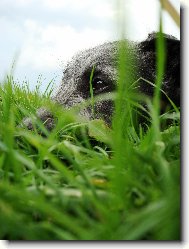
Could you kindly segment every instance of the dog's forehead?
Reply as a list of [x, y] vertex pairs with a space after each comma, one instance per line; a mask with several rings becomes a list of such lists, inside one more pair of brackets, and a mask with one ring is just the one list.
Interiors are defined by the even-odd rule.
[[[64, 71], [63, 78], [64, 81], [68, 81], [66, 83], [72, 79], [75, 83], [78, 82], [81, 77], [87, 73], [87, 75], [89, 75], [93, 68], [94, 65], [95, 69], [95, 73], [100, 73], [105, 75], [108, 74], [108, 77], [113, 78], [115, 77], [117, 67], [120, 41], [114, 41], [112, 42], [108, 42], [90, 49], [84, 50], [76, 54], [68, 64]], [[133, 43], [128, 47], [130, 52], [134, 49], [136, 49], [136, 47], [134, 43]]]
[[78, 71], [83, 72], [89, 69], [92, 69], [93, 66], [97, 67], [100, 66], [101, 68], [102, 64], [104, 66], [112, 64], [114, 64], [114, 63], [116, 59], [118, 50], [117, 47], [116, 42], [111, 42], [113, 43], [106, 43], [102, 45], [86, 50], [80, 52], [74, 56], [72, 61], [72, 65], [75, 69], [75, 71]]

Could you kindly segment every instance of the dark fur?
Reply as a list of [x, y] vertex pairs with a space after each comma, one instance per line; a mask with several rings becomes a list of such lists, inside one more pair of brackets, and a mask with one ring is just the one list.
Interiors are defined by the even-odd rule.
[[[89, 81], [90, 76], [93, 66], [95, 66], [95, 71], [93, 79], [94, 94], [96, 95], [100, 93], [111, 92], [116, 89], [117, 75], [118, 51], [118, 46], [119, 42], [110, 42], [76, 54], [68, 64], [65, 70], [62, 82], [57, 92], [52, 99], [62, 105], [69, 108], [90, 98]], [[151, 33], [145, 41], [138, 43], [127, 41], [127, 55], [135, 55], [135, 64], [129, 67], [133, 69], [131, 73], [134, 81], [141, 77], [155, 84], [156, 74], [156, 40], [159, 33]], [[166, 35], [164, 34], [166, 49], [166, 58], [165, 73], [162, 88], [171, 99], [177, 106], [180, 106], [180, 41], [172, 36]], [[95, 105], [95, 111], [96, 115], [95, 118], [103, 118], [109, 125], [111, 122], [112, 114], [114, 109], [112, 101], [101, 101]], [[52, 129], [54, 122], [53, 118], [50, 112], [49, 112], [43, 108], [37, 111], [37, 115], [45, 122], [48, 129]], [[144, 83], [140, 85], [140, 91], [145, 94], [151, 96], [153, 95], [153, 87]], [[86, 108], [80, 113], [91, 120], [92, 116], [90, 108]], [[32, 127], [31, 120], [27, 118], [24, 122], [30, 130]], [[162, 97], [163, 101], [168, 104], [167, 98]]]

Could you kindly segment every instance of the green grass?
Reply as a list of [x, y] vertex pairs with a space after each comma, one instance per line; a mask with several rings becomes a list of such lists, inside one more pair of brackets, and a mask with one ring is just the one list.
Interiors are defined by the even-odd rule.
[[[113, 128], [107, 127], [102, 120], [87, 121], [78, 116], [75, 110], [65, 110], [50, 101], [51, 90], [50, 84], [45, 92], [41, 94], [38, 84], [35, 90], [31, 91], [27, 84], [20, 86], [16, 84], [11, 76], [1, 83], [0, 88], [0, 239], [17, 240], [180, 240], [180, 128], [179, 121], [180, 113], [172, 102], [175, 111], [160, 115], [160, 91], [164, 68], [164, 57], [165, 51], [163, 39], [161, 35], [157, 45], [157, 80], [154, 100], [145, 98], [151, 119], [147, 126], [140, 126], [135, 122], [133, 113], [136, 107], [144, 108], [137, 103], [135, 94], [132, 90], [133, 82], [130, 73], [130, 69], [125, 66], [130, 58], [124, 53], [126, 44], [121, 44], [119, 59], [119, 76], [117, 94], [115, 98], [115, 114], [113, 120]], [[58, 119], [55, 129], [50, 133], [40, 121], [35, 119], [35, 110], [42, 106], [47, 106]], [[33, 131], [29, 131], [20, 125], [24, 117], [32, 117], [37, 126]], [[88, 104], [92, 106], [93, 115], [95, 111], [95, 100], [92, 89], [92, 74], [89, 81], [90, 87], [91, 99]]]
[[[111, 240], [180, 240], [180, 138], [179, 113], [167, 116], [173, 120], [172, 125], [160, 131], [153, 122], [145, 131], [141, 126], [138, 133], [132, 125], [126, 125], [123, 130], [119, 123], [113, 130], [109, 128], [101, 121], [95, 121], [88, 122], [81, 120], [71, 111], [65, 111], [50, 102], [48, 94], [41, 95], [36, 90], [32, 92], [27, 88], [17, 86], [13, 83], [13, 79], [8, 78], [0, 88], [0, 197], [0, 238], [14, 240]], [[41, 135], [36, 131], [29, 131], [19, 126], [24, 116], [32, 116], [37, 108], [46, 105], [53, 111], [54, 115], [59, 117], [57, 127], [50, 133], [37, 121], [46, 137]]]

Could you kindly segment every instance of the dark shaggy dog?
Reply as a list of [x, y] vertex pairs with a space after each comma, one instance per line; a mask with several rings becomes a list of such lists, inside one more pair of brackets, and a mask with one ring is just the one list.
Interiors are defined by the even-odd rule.
[[[71, 107], [90, 98], [90, 90], [89, 79], [94, 65], [95, 69], [92, 82], [94, 95], [111, 92], [116, 89], [118, 60], [118, 46], [119, 42], [110, 42], [79, 53], [75, 55], [64, 71], [63, 79], [58, 91], [52, 99], [59, 104], [67, 107]], [[156, 40], [159, 33], [153, 33], [148, 35], [147, 39], [138, 43], [127, 41], [127, 54], [135, 57], [134, 59], [135, 63], [130, 65], [132, 77], [134, 81], [141, 77], [155, 84], [156, 74]], [[172, 36], [163, 34], [166, 47], [166, 56], [165, 73], [162, 88], [172, 101], [178, 106], [180, 106], [180, 41]], [[104, 119], [110, 125], [113, 111], [113, 101], [107, 100], [95, 104], [95, 118], [100, 118]], [[54, 120], [50, 112], [43, 108], [42, 108], [37, 111], [37, 115], [45, 124], [48, 129], [52, 129], [54, 125]], [[143, 93], [149, 96], [153, 96], [153, 87], [144, 83], [139, 85], [139, 90]], [[90, 119], [92, 118], [92, 112], [90, 108], [86, 108], [80, 113]], [[24, 122], [26, 126], [30, 129], [32, 128], [31, 120], [27, 118]], [[163, 97], [161, 98], [165, 105], [168, 104], [167, 98]]]

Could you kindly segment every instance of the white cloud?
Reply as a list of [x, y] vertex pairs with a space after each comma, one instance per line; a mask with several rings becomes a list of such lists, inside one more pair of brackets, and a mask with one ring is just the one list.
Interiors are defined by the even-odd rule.
[[[39, 0], [42, 1], [43, 5], [51, 9], [57, 9], [70, 8], [79, 10], [84, 9], [88, 9], [90, 11], [89, 7], [93, 7], [93, 8], [101, 2], [101, 3], [105, 2], [108, 2], [108, 0], [101, 0]], [[113, 0], [109, 0], [111, 1]]]
[[140, 40], [145, 39], [148, 33], [152, 32], [153, 31], [157, 31], [158, 23], [158, 17], [159, 1], [155, 0], [144, 0], [140, 1], [134, 0], [127, 0], [125, 5], [126, 13], [126, 21], [127, 35], [129, 39]]
[[27, 32], [26, 37], [25, 44], [22, 50], [23, 51], [20, 57], [20, 65], [29, 66], [35, 69], [39, 69], [43, 70], [44, 68], [49, 70], [56, 69], [62, 60], [64, 62], [71, 58], [72, 55], [77, 51], [91, 47], [110, 39], [110, 34], [103, 30], [96, 30], [89, 28], [85, 28], [80, 31], [75, 30], [74, 28], [68, 25], [48, 25], [45, 27], [40, 26], [38, 23], [33, 20], [26, 20], [25, 25]]
[[44, 6], [52, 10], [58, 10], [63, 9], [61, 10], [71, 9], [74, 11], [79, 11], [84, 14], [87, 13], [91, 16], [105, 18], [113, 18], [115, 13], [114, 8], [114, 0], [41, 0]]
[[[58, 9], [69, 8], [71, 7], [77, 9], [82, 9], [88, 7], [90, 4], [91, 6], [91, 1], [87, 0], [81, 0], [83, 1], [79, 0], [39, 0], [42, 1], [43, 5], [51, 9]], [[93, 0], [92, 1], [93, 3]]]
[[110, 18], [112, 18], [110, 19], [115, 18], [116, 14], [116, 9], [115, 9], [112, 1], [106, 2], [108, 1], [101, 1], [100, 3], [93, 6], [90, 11], [92, 15], [94, 15], [96, 17]]

